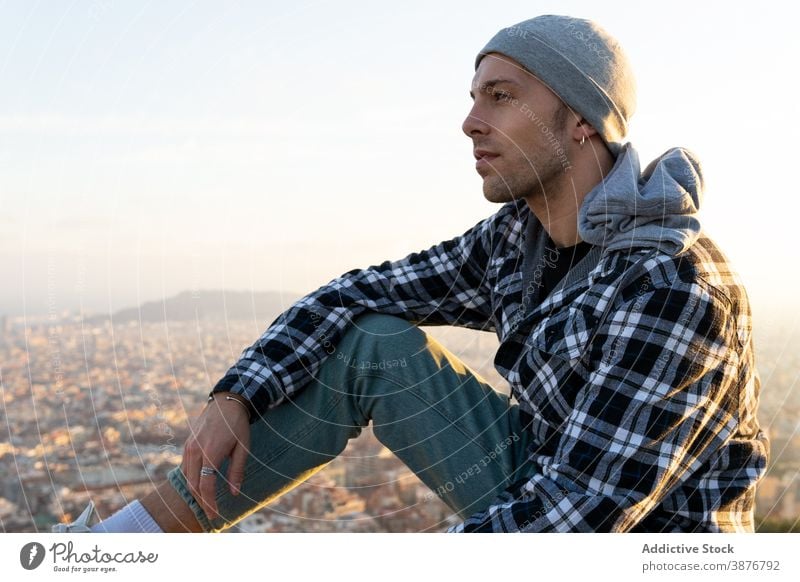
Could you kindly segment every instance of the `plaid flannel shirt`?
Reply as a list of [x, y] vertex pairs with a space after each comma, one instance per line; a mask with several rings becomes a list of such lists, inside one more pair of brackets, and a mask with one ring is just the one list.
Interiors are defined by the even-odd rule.
[[768, 442], [755, 417], [760, 386], [754, 363], [750, 310], [744, 289], [713, 242], [703, 235], [688, 250], [674, 257], [646, 248], [604, 253], [585, 279], [556, 290], [539, 305], [523, 312], [522, 265], [527, 220], [536, 220], [523, 199], [509, 203], [461, 235], [400, 259], [349, 271], [296, 302], [270, 325], [212, 390], [238, 392], [249, 400], [254, 417], [304, 388], [359, 313], [371, 311], [395, 315], [421, 325], [450, 325], [496, 332], [501, 342], [494, 365], [507, 380], [534, 437], [529, 453], [538, 471], [511, 485], [485, 509], [448, 531], [546, 532], [553, 531], [752, 531], [755, 485], [767, 468]]

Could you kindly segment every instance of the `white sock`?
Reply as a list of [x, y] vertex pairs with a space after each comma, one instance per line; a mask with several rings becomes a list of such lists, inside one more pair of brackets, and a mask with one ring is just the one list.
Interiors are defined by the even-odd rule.
[[92, 533], [163, 533], [163, 531], [139, 501], [135, 500], [115, 513], [105, 520], [95, 525], [90, 528]]

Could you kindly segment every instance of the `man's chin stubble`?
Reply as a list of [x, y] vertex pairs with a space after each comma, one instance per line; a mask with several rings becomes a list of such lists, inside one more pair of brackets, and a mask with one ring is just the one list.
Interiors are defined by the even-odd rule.
[[518, 190], [513, 183], [496, 175], [491, 175], [484, 178], [483, 187], [484, 196], [489, 202], [496, 203], [507, 203], [523, 197], [516, 191]]
[[495, 175], [484, 177], [483, 186], [484, 197], [490, 202], [495, 203], [505, 203], [513, 200], [513, 193], [507, 182]]

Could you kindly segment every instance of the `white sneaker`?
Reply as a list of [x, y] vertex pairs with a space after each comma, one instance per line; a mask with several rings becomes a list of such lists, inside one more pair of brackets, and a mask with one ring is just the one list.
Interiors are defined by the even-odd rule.
[[90, 500], [88, 506], [74, 522], [67, 524], [60, 523], [52, 526], [52, 533], [90, 533], [91, 531], [88, 523], [92, 517], [95, 507], [93, 502]]

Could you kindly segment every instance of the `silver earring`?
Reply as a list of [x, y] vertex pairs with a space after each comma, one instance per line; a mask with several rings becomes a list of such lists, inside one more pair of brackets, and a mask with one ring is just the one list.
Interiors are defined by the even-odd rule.
[[587, 136], [583, 135], [580, 141], [579, 145], [582, 147], [584, 145], [586, 137]]

